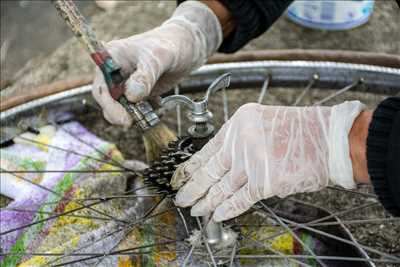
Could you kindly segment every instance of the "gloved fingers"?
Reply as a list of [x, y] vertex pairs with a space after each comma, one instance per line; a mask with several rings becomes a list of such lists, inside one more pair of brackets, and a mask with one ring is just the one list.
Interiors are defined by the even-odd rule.
[[114, 63], [118, 65], [121, 69], [121, 71], [124, 77], [128, 77], [132, 73], [135, 71], [138, 60], [138, 57], [135, 50], [133, 53], [130, 51], [134, 50], [129, 42], [129, 37], [128, 39], [114, 40], [107, 43], [103, 43], [107, 51], [113, 59]]
[[138, 102], [142, 100], [149, 95], [153, 87], [155, 82], [158, 77], [155, 77], [151, 70], [144, 70], [140, 63], [137, 67], [136, 71], [133, 72], [128, 79], [125, 84], [126, 88], [125, 95], [130, 102]]
[[[167, 41], [162, 44], [164, 45], [157, 44], [158, 39], [153, 42], [149, 42], [146, 47], [137, 47], [137, 58], [135, 59], [136, 65], [132, 67], [136, 68], [135, 69], [129, 78], [126, 83], [126, 95], [129, 101], [133, 102], [137, 102], [146, 97], [150, 96], [154, 88], [161, 78], [164, 77], [164, 85], [164, 90], [169, 88], [174, 85], [175, 78], [173, 79], [174, 75], [171, 74], [167, 75], [163, 75], [171, 66], [174, 58], [173, 54], [166, 43]], [[159, 88], [158, 92], [152, 93], [155, 95], [162, 93]]]
[[211, 157], [207, 163], [194, 171], [193, 173], [189, 173], [190, 179], [178, 192], [176, 196], [176, 203], [180, 206], [185, 207], [193, 205], [199, 199], [205, 195], [211, 186], [218, 182], [229, 170], [224, 164], [223, 153], [224, 153], [222, 147], [215, 155]]
[[249, 184], [247, 183], [231, 196], [231, 197], [224, 201], [216, 208], [213, 215], [213, 219], [217, 222], [224, 221], [235, 217], [241, 214], [251, 208], [257, 201], [250, 195]]
[[198, 170], [202, 166], [204, 166], [211, 156], [216, 153], [219, 146], [217, 145], [211, 140], [202, 150], [198, 152], [191, 156], [189, 160], [179, 165], [174, 174], [171, 180], [171, 186], [176, 190], [181, 188], [188, 180], [192, 178], [193, 173]]
[[113, 124], [122, 125], [126, 127], [132, 125], [132, 117], [128, 113], [123, 107], [123, 106], [113, 99], [110, 94], [106, 83], [105, 82], [104, 77], [100, 69], [97, 68], [93, 84], [92, 94], [98, 104], [102, 107], [104, 116], [106, 120]]
[[183, 207], [187, 207], [192, 205], [196, 203], [198, 199], [199, 199], [205, 195], [211, 185], [215, 184], [218, 180], [218, 178], [209, 176], [205, 167], [201, 167], [193, 174], [191, 179], [178, 191], [175, 201], [176, 205]]
[[206, 196], [193, 206], [191, 210], [191, 216], [203, 216], [209, 214], [214, 211], [217, 206], [230, 197], [247, 182], [247, 177], [244, 176], [235, 178], [232, 177], [229, 171], [220, 181], [212, 186], [208, 192]]
[[106, 120], [112, 124], [122, 126], [126, 128], [130, 127], [132, 125], [133, 121], [132, 117], [127, 112], [119, 103], [118, 106], [116, 106], [112, 108], [109, 106], [107, 108], [103, 108], [103, 115]]
[[179, 169], [185, 173], [187, 180], [191, 178], [194, 172], [204, 165], [221, 149], [225, 135], [226, 129], [226, 124], [224, 124], [217, 134], [199, 151], [192, 156], [189, 160], [180, 165]]
[[[115, 62], [117, 64], [121, 67], [121, 71], [124, 77], [128, 77], [125, 83], [125, 95], [130, 102], [137, 102], [148, 96], [157, 78], [154, 74], [155, 70], [154, 71], [155, 66], [149, 65], [146, 61], [150, 63], [151, 59], [140, 55], [144, 50], [137, 46], [130, 38], [121, 40], [113, 41], [106, 44], [107, 50]], [[151, 58], [151, 55], [147, 56]]]

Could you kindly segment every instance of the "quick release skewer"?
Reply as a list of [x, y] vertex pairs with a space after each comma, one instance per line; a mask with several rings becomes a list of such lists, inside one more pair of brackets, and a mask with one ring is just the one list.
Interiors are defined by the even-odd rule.
[[[161, 104], [167, 109], [171, 108], [180, 103], [185, 104], [189, 109], [187, 116], [190, 121], [194, 123], [188, 130], [189, 135], [192, 137], [194, 145], [198, 145], [199, 149], [213, 136], [215, 128], [211, 122], [213, 115], [208, 109], [208, 104], [210, 96], [214, 93], [229, 86], [230, 82], [231, 74], [227, 73], [218, 77], [208, 88], [204, 97], [200, 100], [196, 101], [184, 95], [175, 95], [169, 96], [161, 100]], [[224, 247], [232, 245], [236, 239], [236, 235], [232, 230], [223, 228], [222, 223], [217, 223], [212, 220], [209, 215], [202, 218], [206, 228], [205, 231], [208, 244], [213, 246]]]

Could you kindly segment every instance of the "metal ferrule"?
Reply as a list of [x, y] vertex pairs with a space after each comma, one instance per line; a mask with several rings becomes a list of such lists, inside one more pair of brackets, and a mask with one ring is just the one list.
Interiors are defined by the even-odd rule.
[[137, 109], [138, 117], [138, 119], [140, 115], [140, 120], [137, 121], [137, 123], [142, 128], [140, 129], [146, 130], [154, 126], [160, 122], [160, 120], [158, 116], [153, 109], [149, 102], [142, 101], [140, 102], [139, 102], [134, 105]]
[[158, 116], [154, 111], [151, 105], [147, 102], [143, 101], [135, 104], [127, 102], [128, 101], [124, 102], [120, 101], [120, 102], [128, 112], [130, 114], [131, 114], [137, 126], [144, 131], [146, 131], [160, 122], [160, 120]]

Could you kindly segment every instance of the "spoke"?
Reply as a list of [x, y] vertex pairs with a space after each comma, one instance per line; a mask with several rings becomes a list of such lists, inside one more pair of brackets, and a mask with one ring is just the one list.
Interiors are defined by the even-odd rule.
[[100, 217], [81, 215], [75, 215], [63, 214], [54, 212], [50, 212], [31, 210], [27, 210], [15, 208], [4, 208], [1, 210], [6, 210], [19, 212], [24, 213], [35, 213], [53, 215], [59, 215], [67, 217], [85, 218], [88, 219], [98, 220], [111, 221], [109, 218]]
[[354, 194], [360, 195], [365, 197], [369, 197], [376, 198], [378, 197], [374, 194], [367, 193], [361, 192], [356, 191], [343, 188], [334, 186], [327, 186], [328, 189], [344, 192]]
[[[373, 224], [377, 223], [396, 222], [400, 222], [400, 218], [379, 218], [375, 219], [363, 219], [342, 221], [327, 222], [305, 223], [305, 225], [310, 226], [320, 226], [339, 225], [343, 225], [364, 224]], [[235, 226], [246, 227], [263, 227], [270, 226], [270, 224], [235, 224]]]
[[363, 82], [363, 79], [361, 78], [355, 81], [351, 84], [347, 86], [342, 89], [341, 89], [330, 95], [317, 102], [313, 104], [313, 106], [317, 106], [321, 105], [330, 100], [352, 89]]
[[270, 76], [268, 75], [265, 80], [261, 88], [259, 96], [257, 102], [258, 104], [262, 104], [268, 88], [270, 79]]
[[81, 207], [74, 209], [68, 211], [60, 214], [54, 215], [44, 219], [38, 220], [28, 224], [5, 231], [0, 233], [0, 236], [8, 234], [25, 228], [41, 223], [51, 220], [55, 219], [62, 216], [67, 215], [72, 213], [86, 208], [91, 208], [89, 207], [105, 202], [102, 200], [86, 205], [82, 205]]
[[188, 262], [190, 259], [196, 246], [194, 245], [192, 245], [189, 251], [185, 257], [182, 265], [184, 267], [188, 264]]
[[[295, 224], [297, 226], [293, 229], [295, 230], [301, 228], [303, 228], [307, 230], [315, 232], [318, 231], [319, 234], [324, 236], [329, 235], [328, 237], [330, 237], [334, 239], [341, 239], [338, 241], [344, 241], [344, 242], [354, 246], [358, 247], [358, 249], [362, 248], [366, 250], [370, 249], [366, 246], [361, 245], [345, 239], [340, 238], [330, 234], [314, 229], [310, 227], [300, 227], [305, 224], [298, 224], [286, 219], [282, 218], [279, 218], [283, 221], [286, 221], [291, 224]], [[286, 233], [286, 231], [282, 231], [278, 233], [263, 239], [257, 242], [266, 245], [269, 243], [261, 243], [265, 241]], [[378, 254], [383, 253], [384, 255], [382, 256], [388, 256], [393, 259], [387, 261], [391, 262], [399, 262], [399, 261], [395, 259], [390, 255], [376, 250], [372, 252], [374, 252]], [[370, 259], [362, 258], [358, 258], [361, 260], [366, 261], [373, 261]], [[308, 258], [316, 258], [312, 255], [307, 255]], [[290, 256], [286, 258], [291, 258], [291, 256], [297, 256], [295, 255], [287, 255], [285, 256]], [[315, 256], [318, 258], [323, 259], [323, 256]], [[269, 217], [271, 215], [265, 214]], [[347, 257], [341, 257], [344, 259]], [[253, 255], [256, 256], [258, 255]]]
[[315, 73], [311, 78], [307, 86], [306, 87], [298, 97], [294, 103], [293, 102], [293, 106], [298, 106], [298, 105], [303, 99], [307, 93], [308, 93], [315, 83], [316, 82], [319, 80], [319, 75]]
[[365, 245], [360, 244], [340, 237], [333, 235], [317, 229], [304, 225], [305, 224], [300, 224], [284, 218], [280, 219], [285, 222], [295, 226], [301, 228], [311, 231], [326, 237], [331, 238], [356, 247], [359, 249], [363, 249], [379, 255], [400, 263], [400, 258], [397, 257], [378, 250]]
[[[205, 246], [209, 255], [214, 266], [215, 267], [217, 267], [217, 262], [216, 264], [215, 258], [209, 245], [204, 235], [203, 231], [204, 231], [200, 221], [199, 217], [196, 217], [196, 221], [199, 228], [201, 232], [201, 236], [203, 240]], [[206, 229], [207, 225], [211, 219], [209, 219], [209, 220], [205, 225], [204, 229]]]
[[[138, 253], [133, 253], [130, 251], [139, 250], [145, 248], [164, 245], [175, 243], [179, 241], [166, 241], [164, 242], [154, 243], [152, 244], [141, 246], [136, 247], [127, 249], [120, 250], [110, 253], [110, 256], [118, 255], [122, 254], [123, 255], [134, 255]], [[63, 263], [55, 265], [53, 265], [53, 267], [71, 265], [75, 263], [82, 262], [92, 259], [102, 257], [105, 255], [100, 253], [100, 254], [93, 256], [81, 259], [70, 261]]]
[[223, 88], [222, 91], [223, 110], [224, 116], [224, 122], [227, 122], [229, 118], [229, 112], [228, 99], [227, 95], [226, 88]]
[[[170, 210], [174, 210], [174, 208], [170, 208], [165, 210], [149, 216], [146, 219], [143, 215], [142, 217], [127, 225], [123, 225], [123, 227], [121, 228], [108, 233], [104, 236], [101, 237], [82, 247], [76, 248], [76, 249], [72, 251], [72, 253], [77, 252], [75, 251], [86, 249], [99, 242], [113, 235], [122, 231], [130, 231], [136, 226], [147, 221], [149, 219], [166, 213], [172, 211]], [[67, 254], [63, 256], [47, 263], [46, 266], [53, 266], [53, 262], [54, 263], [64, 258], [69, 256], [69, 254]], [[102, 253], [102, 256], [104, 256], [104, 253]]]
[[46, 187], [32, 181], [24, 177], [11, 172], [4, 169], [0, 167], [0, 171], [5, 173], [5, 172], [13, 174], [13, 176], [22, 180], [39, 188], [43, 190], [51, 193], [62, 198], [63, 196], [56, 192]]
[[139, 195], [133, 194], [131, 195], [116, 195], [106, 196], [87, 198], [76, 198], [71, 200], [78, 201], [86, 201], [99, 200], [103, 200], [120, 199], [128, 199], [135, 198], [148, 197], [150, 198], [162, 196], [159, 194], [147, 194]]
[[230, 260], [229, 267], [233, 267], [235, 257], [236, 255], [237, 243], [236, 241], [232, 249], [231, 256]]
[[[316, 257], [316, 255], [309, 246], [305, 244], [291, 228], [285, 223], [284, 222], [279, 216], [277, 216], [275, 212], [270, 208], [262, 202], [259, 202], [274, 218], [277, 222], [291, 234], [313, 257]], [[318, 262], [320, 264], [325, 267], [326, 267], [325, 263], [318, 259], [316, 259]]]
[[[77, 201], [96, 200], [104, 199], [111, 200], [109, 199], [119, 198], [119, 196], [103, 196], [105, 197], [89, 198], [85, 198], [77, 199], [69, 198], [69, 200], [75, 200], [73, 201], [79, 200]], [[136, 191], [147, 188], [152, 188], [152, 186], [144, 186], [139, 188], [138, 188], [125, 192], [126, 194], [135, 192]], [[41, 204], [41, 206], [57, 204], [60, 202], [58, 201], [53, 201], [51, 202], [46, 202]], [[24, 208], [36, 206], [37, 205], [31, 204], [33, 205], [28, 205], [13, 207], [16, 208]], [[149, 195], [130, 195], [133, 197], [137, 196], [138, 197], [151, 197], [150, 193]], [[154, 194], [154, 196], [163, 196], [160, 194]], [[6, 209], [6, 206], [5, 208], [1, 208], [0, 210]], [[123, 198], [123, 196], [120, 197]]]
[[180, 217], [184, 226], [186, 233], [188, 237], [190, 236], [190, 232], [188, 227], [187, 224], [187, 223], [181, 210], [178, 206], [177, 209], [177, 210]]
[[[367, 208], [373, 207], [379, 205], [379, 202], [372, 202], [364, 204], [363, 204], [347, 210], [341, 211], [335, 213], [331, 213], [331, 214], [312, 221], [303, 224], [307, 225], [313, 223], [322, 222], [320, 221], [325, 221], [332, 218], [336, 218], [340, 219], [339, 216], [342, 216], [352, 212]], [[298, 203], [304, 204], [318, 208], [317, 206], [310, 203], [305, 202], [296, 200], [292, 200]]]
[[[178, 136], [182, 136], [182, 127], [181, 122], [182, 118], [181, 113], [181, 107], [178, 102], [178, 104], [176, 106], [177, 125], [177, 128]], [[180, 93], [180, 89], [178, 85], [174, 87], [174, 93], [175, 95], [179, 95]]]
[[[106, 213], [93, 208], [90, 206], [86, 205], [83, 203], [79, 201], [75, 201], [71, 198], [60, 194], [50, 189], [39, 184], [35, 183], [30, 180], [25, 178], [25, 177], [14, 174], [13, 173], [14, 176], [23, 180], [35, 186], [40, 188], [57, 196], [61, 198], [61, 199], [65, 199], [71, 201], [72, 201], [83, 207], [87, 208], [99, 214], [107, 217], [114, 221], [121, 223], [128, 223], [124, 221], [122, 221]], [[6, 169], [0, 168], [0, 170], [4, 170], [7, 171]]]
[[[101, 259], [99, 259], [95, 266], [98, 266], [104, 259], [105, 258], [113, 252], [113, 250], [119, 246], [122, 239], [117, 242], [116, 243], [108, 252], [103, 255]], [[145, 218], [151, 214], [156, 208], [160, 206], [161, 203], [165, 200], [166, 196], [163, 197], [163, 198], [156, 203], [147, 211], [143, 217]], [[125, 235], [126, 236], [128, 236], [133, 230], [134, 229], [130, 229]]]
[[73, 138], [81, 143], [86, 145], [94, 150], [102, 156], [106, 158], [106, 159], [110, 161], [114, 164], [122, 168], [124, 168], [124, 167], [123, 163], [116, 160], [111, 157], [96, 147], [90, 143], [80, 138], [75, 134], [66, 129], [60, 125], [56, 123], [55, 124], [56, 128], [59, 128], [63, 131], [69, 135]]
[[[314, 257], [310, 255], [285, 255], [287, 254], [279, 255], [268, 255], [249, 254], [245, 255], [236, 255], [235, 258], [238, 259], [252, 259], [256, 258], [265, 259], [265, 258], [270, 259], [314, 259]], [[352, 257], [330, 256], [318, 256], [316, 257], [322, 260], [332, 260], [336, 261], [340, 260], [342, 261], [363, 262], [388, 263], [392, 263], [394, 264], [399, 262], [385, 259], [366, 258]], [[228, 256], [218, 256], [221, 258], [228, 258]]]
[[0, 173], [13, 173], [17, 174], [32, 173], [127, 173], [131, 172], [130, 170], [118, 169], [116, 170], [0, 170]]
[[[36, 144], [44, 146], [55, 149], [61, 151], [79, 156], [85, 159], [91, 159], [95, 161], [110, 165], [112, 166], [121, 168], [121, 166], [116, 165], [109, 161], [108, 161], [94, 157], [87, 155], [82, 154], [72, 150], [66, 149], [56, 146], [45, 143], [28, 138], [20, 136], [18, 136], [19, 139]], [[126, 167], [127, 166], [122, 166], [122, 168], [130, 171], [135, 174], [140, 175], [140, 172], [134, 170]]]
[[[333, 218], [358, 210], [365, 208], [374, 206], [378, 204], [379, 203], [369, 203], [347, 210], [331, 214], [320, 218], [310, 222], [303, 224], [306, 225], [310, 225], [308, 224], [316, 223]], [[260, 241], [263, 242], [269, 240], [270, 240], [287, 232], [284, 230], [282, 230], [263, 239]], [[301, 227], [294, 227], [293, 230], [297, 230]], [[254, 207], [253, 208], [254, 209], [259, 210], [261, 210]], [[297, 201], [295, 201], [301, 203], [303, 202]], [[265, 215], [269, 216], [268, 214]]]
[[[140, 227], [137, 228], [140, 229], [140, 230], [148, 233], [150, 232], [152, 235], [167, 239], [171, 241], [178, 241], [176, 242], [185, 241], [183, 240], [179, 240], [173, 237], [172, 237], [158, 233], [151, 232], [147, 229]], [[166, 228], [164, 229], [168, 229], [168, 227], [174, 227], [170, 225], [166, 225]], [[185, 243], [181, 243], [185, 246], [188, 246]], [[152, 226], [156, 226], [154, 225], [152, 224]]]
[[[19, 206], [13, 207], [15, 208], [22, 209], [32, 207], [37, 207], [37, 204], [28, 204], [30, 205]], [[57, 204], [60, 202], [58, 201], [54, 201], [50, 202], [46, 202], [41, 204], [41, 206], [52, 205]], [[2, 208], [0, 210], [5, 210], [8, 208], [6, 207]]]
[[[23, 252], [19, 253], [17, 252], [12, 252], [8, 253], [0, 253], [0, 256], [34, 256], [53, 257], [64, 256], [67, 254], [63, 253], [43, 253]], [[74, 257], [81, 256], [101, 256], [105, 254], [101, 253], [72, 253], [68, 255], [71, 256], [76, 256]], [[126, 252], [124, 253], [112, 254], [115, 255], [130, 255], [131, 253], [127, 254]], [[134, 253], [136, 256], [136, 254], [140, 255], [141, 254], [146, 254], [148, 253], [139, 252], [135, 252], [137, 253], [131, 252]]]
[[[303, 262], [296, 259], [288, 258], [286, 258], [286, 254], [283, 253], [273, 248], [268, 242], [264, 242], [250, 238], [249, 236], [241, 234], [243, 235], [241, 236], [252, 242], [262, 247], [265, 247], [277, 256], [279, 255], [282, 258], [287, 259], [287, 260], [298, 264], [302, 266], [309, 267], [313, 267], [308, 264]], [[238, 258], [239, 255], [238, 255], [234, 258]], [[242, 249], [240, 248], [237, 250], [239, 251]], [[256, 259], [256, 257], [252, 257], [255, 259]], [[273, 256], [272, 254], [271, 256]]]
[[309, 226], [320, 226], [335, 225], [339, 225], [344, 224], [344, 225], [363, 224], [372, 224], [376, 223], [393, 222], [400, 222], [400, 218], [379, 218], [375, 219], [366, 219], [352, 220], [336, 222], [331, 222], [313, 223], [306, 224]]

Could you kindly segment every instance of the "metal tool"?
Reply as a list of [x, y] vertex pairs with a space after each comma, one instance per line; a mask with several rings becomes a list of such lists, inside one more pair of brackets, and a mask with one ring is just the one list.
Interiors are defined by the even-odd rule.
[[115, 62], [102, 43], [97, 39], [95, 34], [72, 0], [51, 0], [61, 16], [66, 22], [69, 27], [77, 38], [88, 50], [93, 60], [101, 70], [103, 74], [112, 98], [118, 101], [133, 117], [137, 125], [144, 131], [154, 126], [160, 122], [160, 120], [150, 103], [143, 101], [134, 104], [129, 102], [124, 95], [125, 89], [125, 81], [127, 77], [124, 77], [121, 71], [121, 67]]

